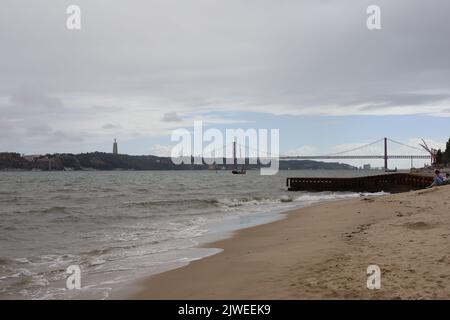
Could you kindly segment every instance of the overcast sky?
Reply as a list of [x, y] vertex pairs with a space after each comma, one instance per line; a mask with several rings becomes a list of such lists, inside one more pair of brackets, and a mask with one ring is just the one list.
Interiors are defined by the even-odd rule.
[[[113, 138], [119, 139], [121, 151], [134, 154], [158, 153], [168, 146], [171, 129], [192, 126], [194, 119], [203, 120], [207, 125], [222, 128], [231, 127], [280, 128], [283, 153], [308, 147], [320, 153], [331, 152], [343, 146], [363, 144], [389, 135], [405, 142], [413, 142], [422, 136], [438, 147], [449, 138], [450, 104], [450, 1], [392, 0], [387, 1], [343, 0], [244, 0], [135, 0], [119, 1], [97, 0], [43, 0], [37, 1], [3, 0], [0, 5], [0, 150], [28, 153], [55, 152], [110, 151]], [[381, 7], [382, 30], [369, 31], [366, 26], [366, 7], [375, 3]], [[66, 8], [71, 4], [80, 5], [82, 30], [71, 31], [66, 28]]]

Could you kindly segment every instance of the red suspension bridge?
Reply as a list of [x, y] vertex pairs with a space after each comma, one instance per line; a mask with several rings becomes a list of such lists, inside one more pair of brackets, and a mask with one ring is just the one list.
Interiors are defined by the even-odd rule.
[[[380, 159], [384, 160], [384, 166], [385, 170], [388, 170], [388, 159], [407, 159], [411, 160], [411, 167], [414, 159], [419, 159], [430, 160], [433, 164], [434, 160], [433, 151], [421, 145], [422, 148], [409, 145], [387, 138], [383, 138], [373, 142], [351, 149], [335, 153], [322, 155], [300, 155], [296, 156], [286, 155], [278, 155], [267, 152], [267, 157], [275, 157], [281, 160], [317, 160], [340, 159], [344, 160], [363, 159]], [[388, 154], [388, 142], [396, 144], [416, 152], [413, 154]], [[349, 154], [357, 151], [361, 152], [362, 150], [375, 145], [384, 141], [384, 154], [370, 154], [366, 153], [356, 154]], [[430, 154], [423, 154], [424, 149]], [[248, 147], [240, 145], [239, 146], [249, 149]], [[420, 150], [421, 154], [418, 154]]]

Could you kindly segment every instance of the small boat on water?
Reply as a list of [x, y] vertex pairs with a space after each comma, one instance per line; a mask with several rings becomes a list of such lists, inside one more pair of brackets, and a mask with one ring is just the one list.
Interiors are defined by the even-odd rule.
[[236, 141], [234, 141], [233, 144], [233, 153], [234, 167], [232, 171], [232, 174], [246, 174], [246, 169], [245, 171], [244, 167], [238, 168], [237, 164], [236, 149]]

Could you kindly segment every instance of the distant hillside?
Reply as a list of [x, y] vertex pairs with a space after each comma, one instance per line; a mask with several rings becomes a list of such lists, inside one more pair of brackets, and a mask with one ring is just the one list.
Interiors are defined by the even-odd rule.
[[[0, 170], [40, 170], [44, 171], [53, 170], [144, 170], [195, 170], [220, 169], [223, 165], [209, 166], [205, 164], [200, 165], [188, 164], [176, 165], [172, 163], [171, 158], [167, 157], [160, 157], [148, 155], [137, 156], [131, 155], [94, 152], [93, 153], [71, 154], [50, 154], [39, 156], [22, 156], [17, 153], [0, 153]], [[291, 169], [344, 169], [351, 170], [357, 168], [346, 164], [321, 162], [308, 160], [300, 161], [280, 161], [280, 170]], [[256, 169], [262, 166], [258, 164], [246, 165], [246, 169]], [[224, 168], [231, 169], [233, 165], [225, 165]]]

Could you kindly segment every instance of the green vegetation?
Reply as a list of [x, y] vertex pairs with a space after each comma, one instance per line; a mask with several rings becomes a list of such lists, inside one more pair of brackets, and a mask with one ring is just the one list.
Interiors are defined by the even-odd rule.
[[450, 137], [446, 144], [446, 149], [444, 153], [443, 154], [443, 163], [450, 164]]
[[450, 163], [450, 139], [449, 139], [446, 144], [446, 148], [444, 152], [440, 149], [437, 151], [436, 160], [437, 163], [443, 165], [449, 165]]
[[[148, 155], [135, 156], [123, 154], [117, 154], [97, 152], [92, 153], [70, 154], [51, 154], [36, 156], [22, 156], [17, 153], [0, 153], [0, 170], [40, 170], [44, 171], [53, 170], [154, 170], [195, 170], [222, 169], [222, 165], [213, 166], [209, 166], [205, 164], [186, 164], [176, 165], [172, 163], [171, 158], [167, 157], [160, 157]], [[357, 169], [354, 167], [346, 164], [336, 163], [329, 163], [306, 160], [304, 161], [286, 161], [280, 162], [280, 169]], [[247, 160], [246, 169], [256, 169], [262, 166], [258, 164], [249, 165]], [[228, 164], [225, 169], [231, 170], [234, 165]], [[227, 163], [233, 163], [229, 159]]]

